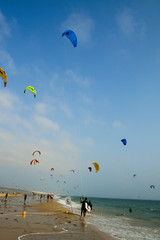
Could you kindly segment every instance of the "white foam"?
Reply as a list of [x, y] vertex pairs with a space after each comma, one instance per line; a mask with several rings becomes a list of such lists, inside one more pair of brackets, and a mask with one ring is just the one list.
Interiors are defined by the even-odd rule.
[[[127, 217], [128, 216], [111, 216], [107, 215], [107, 216], [92, 214], [88, 214], [86, 218], [87, 222], [91, 224], [95, 225], [102, 231], [108, 233], [113, 237], [116, 239], [127, 240], [154, 240], [159, 240], [160, 238], [160, 228], [152, 228], [140, 226], [136, 226], [134, 223], [135, 220]], [[80, 212], [81, 204], [73, 201], [71, 201], [73, 212], [80, 214]], [[65, 200], [62, 200], [63, 204], [65, 204]]]
[[104, 216], [92, 215], [93, 216], [88, 216], [87, 219], [89, 222], [97, 226], [101, 231], [109, 233], [111, 236], [117, 239], [130, 240], [145, 240], [159, 240], [160, 238], [160, 229], [156, 229], [144, 227], [140, 227], [133, 225], [132, 227], [131, 222], [132, 220], [128, 218], [122, 216], [116, 217], [109, 216], [105, 217]]

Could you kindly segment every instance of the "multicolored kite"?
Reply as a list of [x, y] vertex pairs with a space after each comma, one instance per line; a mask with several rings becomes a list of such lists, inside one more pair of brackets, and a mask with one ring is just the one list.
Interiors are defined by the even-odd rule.
[[2, 78], [4, 82], [4, 87], [6, 87], [8, 80], [7, 74], [6, 73], [1, 67], [0, 69], [0, 75]]

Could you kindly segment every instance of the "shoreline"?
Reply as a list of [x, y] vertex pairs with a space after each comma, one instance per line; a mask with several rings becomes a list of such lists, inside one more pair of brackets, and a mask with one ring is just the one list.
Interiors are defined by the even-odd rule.
[[[23, 195], [15, 197], [17, 195], [13, 195], [13, 198], [10, 194], [10, 198], [6, 200], [0, 197], [0, 235], [2, 240], [14, 240], [27, 239], [27, 237], [33, 235], [38, 237], [33, 239], [44, 239], [46, 235], [48, 239], [64, 239], [71, 239], [73, 238], [79, 240], [83, 239], [84, 240], [93, 239], [97, 240], [99, 239], [114, 240], [109, 234], [102, 232], [93, 225], [87, 223], [87, 218], [83, 221], [80, 220], [80, 215], [71, 212], [71, 210], [66, 208], [60, 203], [53, 199], [48, 200], [44, 199], [41, 203], [35, 196], [35, 200], [31, 195], [27, 199], [26, 204], [24, 204]], [[22, 215], [25, 210], [26, 214]], [[20, 237], [25, 235], [26, 237]], [[65, 212], [68, 211], [68, 213]]]

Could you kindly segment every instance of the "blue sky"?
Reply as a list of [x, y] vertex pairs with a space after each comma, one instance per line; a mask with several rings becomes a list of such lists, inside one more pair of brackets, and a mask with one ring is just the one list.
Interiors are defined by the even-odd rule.
[[[12, 1], [7, 0], [1, 1], [0, 10], [0, 67], [4, 69], [8, 76], [8, 85], [4, 89], [2, 80], [0, 86], [0, 186], [14, 186], [37, 190], [72, 194], [105, 197], [152, 199], [160, 199], [160, 77], [160, 1], [155, 1], [78, 1], [74, 0], [68, 1], [49, 0], [41, 1]], [[76, 33], [78, 40], [78, 47], [74, 48], [67, 37], [62, 37], [62, 33], [67, 29], [71, 29]], [[32, 152], [37, 149], [43, 152], [41, 156], [35, 155], [40, 160], [40, 165], [32, 166], [28, 165], [32, 159]], [[94, 161], [100, 163], [100, 170], [97, 174], [93, 171], [89, 174], [88, 169]], [[24, 94], [24, 89], [28, 86], [33, 86], [38, 91], [35, 99], [32, 93], [28, 91]], [[126, 138], [128, 143], [125, 147], [121, 142], [121, 138]], [[49, 171], [53, 166], [55, 170], [52, 178]], [[155, 190], [149, 189], [151, 184], [156, 186]], [[71, 173], [70, 169], [75, 169], [75, 173]], [[138, 175], [133, 179], [134, 173]], [[63, 177], [58, 176], [63, 173]], [[39, 180], [43, 177], [44, 181]]]

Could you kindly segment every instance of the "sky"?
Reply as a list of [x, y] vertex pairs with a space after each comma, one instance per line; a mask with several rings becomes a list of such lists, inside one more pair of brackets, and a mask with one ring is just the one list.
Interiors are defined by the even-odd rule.
[[[5, 70], [8, 76], [8, 83], [5, 89], [1, 78], [0, 85], [0, 186], [12, 187], [71, 195], [116, 198], [147, 199], [160, 200], [160, 66], [160, 0], [146, 0], [140, 1], [92, 0], [35, 0], [31, 1], [25, 0], [1, 0], [0, 9], [0, 67]], [[78, 45], [75, 49], [70, 40], [61, 34], [68, 29], [74, 30], [78, 40]], [[37, 98], [28, 90], [24, 94], [24, 89], [28, 86], [33, 86], [37, 92]], [[92, 162], [98, 162], [100, 166], [100, 171], [96, 173]], [[41, 162], [35, 165], [30, 165], [30, 160], [37, 159]], [[123, 145], [121, 140], [127, 138], [127, 145]], [[31, 155], [36, 150], [40, 150], [41, 154]], [[151, 189], [149, 185], [155, 185], [155, 189]], [[92, 172], [89, 172], [88, 167], [92, 167]], [[76, 172], [71, 172], [72, 168]], [[132, 174], [136, 174], [135, 179]], [[51, 168], [55, 169], [52, 173]]]

